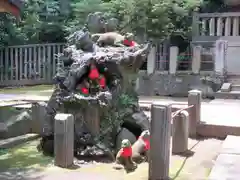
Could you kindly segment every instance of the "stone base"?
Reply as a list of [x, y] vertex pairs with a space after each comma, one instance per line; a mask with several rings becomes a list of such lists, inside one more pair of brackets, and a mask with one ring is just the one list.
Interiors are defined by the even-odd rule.
[[157, 95], [162, 96], [172, 96], [185, 97], [188, 95], [188, 91], [193, 89], [197, 89], [202, 91], [203, 98], [211, 98], [214, 96], [214, 92], [217, 92], [221, 88], [223, 81], [223, 77], [216, 76], [212, 75], [194, 75], [185, 73], [183, 74], [178, 74], [174, 75], [168, 74], [161, 74], [161, 72], [156, 72], [152, 76], [148, 76], [146, 72], [144, 71], [140, 71], [139, 74], [139, 79], [138, 81], [139, 83], [137, 91], [139, 95], [148, 96], [153, 96]]

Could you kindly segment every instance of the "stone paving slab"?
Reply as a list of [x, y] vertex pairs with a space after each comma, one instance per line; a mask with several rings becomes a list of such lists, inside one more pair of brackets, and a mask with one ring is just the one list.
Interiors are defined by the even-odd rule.
[[209, 177], [209, 180], [239, 180], [240, 178], [240, 145], [239, 140], [240, 142], [240, 137], [238, 136], [232, 136], [228, 135], [224, 142], [223, 141], [221, 152], [220, 150], [220, 154], [216, 160], [214, 167], [213, 167]]
[[215, 165], [212, 170], [209, 177], [209, 180], [240, 180], [240, 157], [239, 155], [227, 154], [220, 154], [217, 159], [215, 163]]
[[229, 134], [223, 143], [222, 147], [221, 154], [231, 154], [240, 155], [240, 137], [238, 136], [231, 136]]

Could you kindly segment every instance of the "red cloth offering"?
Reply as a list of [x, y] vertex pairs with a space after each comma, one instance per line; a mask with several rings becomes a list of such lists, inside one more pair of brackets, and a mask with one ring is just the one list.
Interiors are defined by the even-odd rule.
[[99, 85], [102, 87], [100, 88], [105, 88], [106, 84], [106, 79], [103, 77], [102, 76], [99, 80]]
[[121, 156], [124, 157], [131, 157], [132, 155], [132, 147], [125, 147], [127, 148], [122, 148], [121, 152]]
[[134, 41], [130, 41], [126, 39], [123, 41], [123, 43], [124, 45], [132, 47], [133, 46], [135, 46], [135, 42]]
[[89, 90], [87, 88], [83, 87], [82, 89], [81, 87], [81, 92], [86, 95], [90, 94], [89, 93]]
[[91, 69], [89, 74], [89, 78], [92, 80], [99, 78], [100, 75], [97, 68], [93, 68], [95, 69]]
[[147, 139], [145, 139], [141, 137], [138, 138], [140, 138], [144, 141], [145, 145], [145, 150], [150, 150], [150, 141]]

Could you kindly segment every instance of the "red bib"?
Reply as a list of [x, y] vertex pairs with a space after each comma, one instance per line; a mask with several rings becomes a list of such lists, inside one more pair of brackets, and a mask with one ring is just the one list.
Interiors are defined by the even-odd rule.
[[89, 94], [89, 90], [86, 88], [85, 87], [81, 88], [81, 90], [82, 94], [87, 95]]
[[124, 157], [131, 157], [132, 155], [132, 147], [125, 147], [127, 148], [122, 148], [121, 152], [121, 156]]
[[99, 85], [103, 88], [105, 88], [106, 84], [106, 79], [103, 77], [101, 77], [99, 81]]
[[90, 69], [89, 78], [92, 80], [99, 78], [100, 75], [97, 68], [95, 68], [91, 70]]
[[131, 47], [135, 45], [135, 42], [134, 41], [130, 41], [126, 39], [123, 41], [123, 43], [124, 45], [129, 46]]
[[147, 150], [145, 151], [150, 150], [150, 141], [147, 139], [145, 139], [141, 137], [138, 138], [140, 138], [144, 141], [145, 145], [145, 150]]

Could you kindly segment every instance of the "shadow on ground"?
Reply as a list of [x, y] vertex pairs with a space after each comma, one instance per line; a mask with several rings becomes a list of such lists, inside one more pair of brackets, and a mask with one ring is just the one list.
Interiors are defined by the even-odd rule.
[[[53, 180], [51, 179], [66, 180], [70, 179], [73, 180], [84, 179], [99, 180], [98, 177], [104, 177], [103, 180], [110, 180], [118, 178], [121, 180], [131, 180], [135, 179], [140, 180], [148, 180], [148, 163], [141, 163], [133, 173], [127, 173], [123, 170], [115, 170], [112, 163], [106, 163], [96, 162], [92, 163], [86, 162], [86, 164], [80, 164], [80, 168], [64, 169], [53, 166], [53, 158], [45, 156], [40, 152], [36, 148], [39, 141], [35, 140], [9, 150], [1, 150], [0, 155], [0, 179], [3, 180]], [[218, 152], [221, 147], [222, 141], [214, 139], [189, 139], [189, 151], [183, 154], [171, 156], [170, 175], [173, 180], [187, 180], [206, 179], [214, 163], [214, 161], [218, 154]]]

